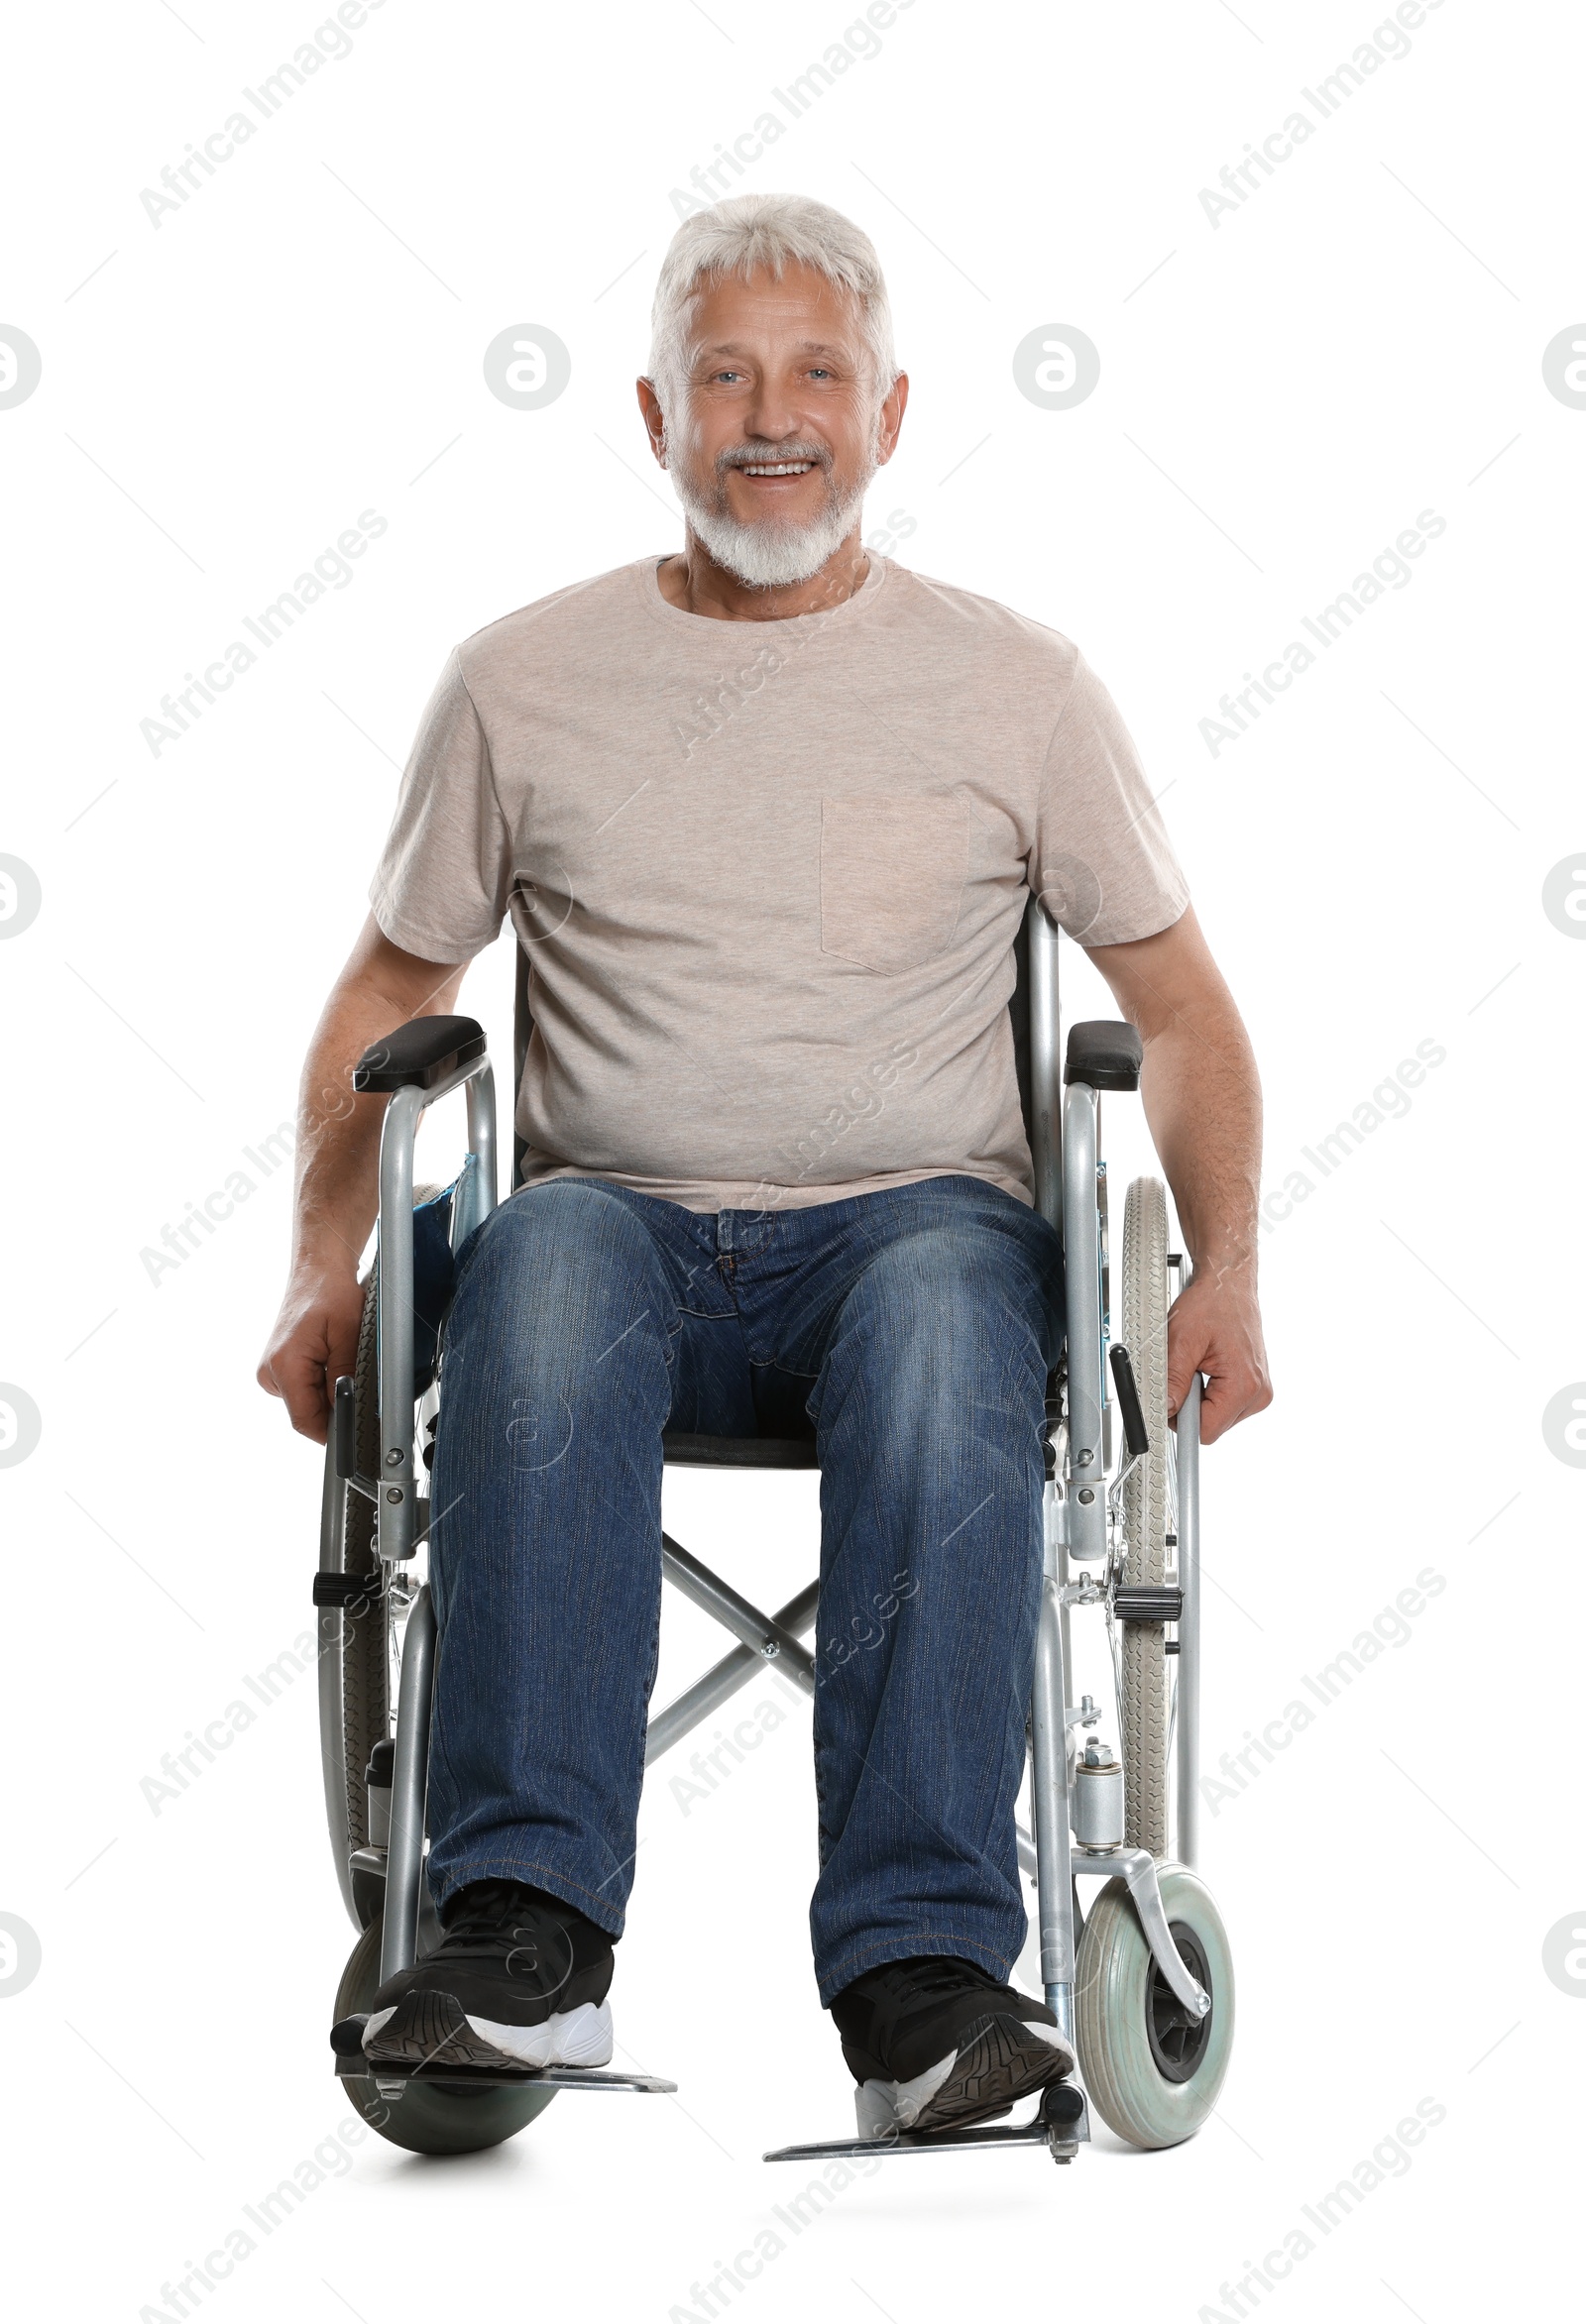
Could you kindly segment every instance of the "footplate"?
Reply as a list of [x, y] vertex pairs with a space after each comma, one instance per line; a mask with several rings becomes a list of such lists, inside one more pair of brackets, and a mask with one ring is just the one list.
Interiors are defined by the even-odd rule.
[[428, 2060], [388, 2059], [372, 2060], [363, 2052], [361, 2038], [367, 2012], [340, 2021], [332, 2031], [336, 2074], [341, 2079], [374, 2080], [384, 2098], [399, 2097], [411, 2081], [470, 2089], [532, 2087], [552, 2089], [605, 2089], [656, 2094], [674, 2094], [678, 2085], [662, 2076], [563, 2065], [537, 2067], [506, 2061], [486, 2065]]
[[384, 2097], [413, 2082], [482, 2089], [530, 2086], [554, 2089], [601, 2089], [671, 2095], [677, 2091], [677, 2083], [656, 2075], [615, 2072], [604, 2069], [552, 2066], [543, 2068], [504, 2066], [496, 2068], [381, 2061], [378, 2065], [364, 2056], [337, 2056], [335, 2073], [343, 2079], [376, 2080]]
[[801, 2161], [855, 2157], [879, 2157], [908, 2153], [980, 2151], [989, 2148], [1023, 2146], [1046, 2147], [1059, 2164], [1073, 2161], [1078, 2145], [1089, 2138], [1087, 2107], [1082, 2091], [1072, 2080], [1048, 2084], [1031, 2119], [1023, 2124], [991, 2125], [924, 2132], [886, 2128], [871, 2136], [792, 2146], [764, 2154], [764, 2161]]

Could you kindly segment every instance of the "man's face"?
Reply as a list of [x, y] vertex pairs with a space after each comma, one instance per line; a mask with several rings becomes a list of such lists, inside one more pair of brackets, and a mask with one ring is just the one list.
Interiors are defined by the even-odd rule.
[[691, 305], [685, 395], [680, 409], [667, 415], [664, 455], [691, 525], [713, 557], [748, 586], [789, 586], [813, 577], [857, 524], [864, 489], [895, 443], [902, 398], [894, 392], [881, 403], [855, 301], [808, 267], [792, 266], [777, 279], [765, 272], [709, 285]]

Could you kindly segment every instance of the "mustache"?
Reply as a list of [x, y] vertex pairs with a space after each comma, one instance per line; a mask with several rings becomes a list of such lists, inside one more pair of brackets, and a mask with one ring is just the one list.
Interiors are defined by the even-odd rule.
[[727, 449], [718, 455], [715, 464], [719, 477], [734, 469], [755, 465], [779, 464], [791, 461], [808, 462], [828, 472], [832, 465], [833, 456], [829, 447], [810, 441], [802, 441], [789, 444], [747, 444]]

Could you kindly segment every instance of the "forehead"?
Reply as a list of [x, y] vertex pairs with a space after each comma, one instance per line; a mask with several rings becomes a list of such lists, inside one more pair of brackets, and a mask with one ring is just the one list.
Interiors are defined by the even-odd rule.
[[767, 270], [756, 270], [749, 277], [732, 277], [700, 285], [691, 296], [687, 337], [694, 358], [716, 352], [741, 352], [751, 345], [857, 359], [864, 347], [857, 298], [804, 265], [789, 265], [778, 278]]

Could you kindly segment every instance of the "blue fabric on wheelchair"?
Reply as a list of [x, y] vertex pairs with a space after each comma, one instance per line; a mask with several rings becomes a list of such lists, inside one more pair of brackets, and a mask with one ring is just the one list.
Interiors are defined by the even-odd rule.
[[422, 1393], [435, 1377], [441, 1326], [451, 1303], [455, 1285], [455, 1263], [450, 1240], [454, 1200], [458, 1180], [413, 1210], [414, 1395]]

